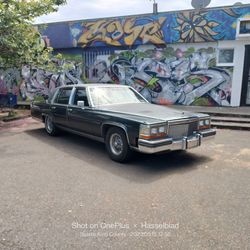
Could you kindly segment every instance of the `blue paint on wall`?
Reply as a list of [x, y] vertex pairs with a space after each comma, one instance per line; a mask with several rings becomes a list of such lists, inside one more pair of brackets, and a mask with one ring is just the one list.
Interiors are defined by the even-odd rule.
[[72, 47], [72, 40], [70, 36], [71, 33], [70, 32], [69, 25], [66, 23], [52, 23], [54, 24], [49, 24], [45, 30], [42, 26], [40, 29], [40, 33], [48, 38], [49, 38], [50, 42], [49, 46], [53, 47], [54, 48], [68, 48]]
[[42, 35], [47, 36], [50, 41], [50, 45], [54, 48], [64, 48], [81, 47], [85, 48], [90, 47], [101, 47], [112, 46], [116, 47], [127, 46], [136, 46], [146, 44], [162, 45], [163, 44], [183, 43], [204, 42], [224, 40], [235, 40], [236, 32], [236, 23], [238, 18], [250, 15], [250, 6], [242, 6], [240, 7], [209, 9], [202, 11], [193, 10], [189, 11], [162, 13], [158, 15], [143, 15], [131, 17], [123, 17], [87, 20], [72, 22], [66, 22], [49, 24], [45, 30], [41, 30]]

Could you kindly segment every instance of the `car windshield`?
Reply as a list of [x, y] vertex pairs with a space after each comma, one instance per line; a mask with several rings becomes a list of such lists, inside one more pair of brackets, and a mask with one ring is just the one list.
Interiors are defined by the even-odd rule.
[[90, 87], [90, 95], [94, 106], [99, 106], [116, 104], [135, 103], [139, 103], [146, 102], [137, 92], [132, 89], [128, 87], [101, 87], [97, 86], [99, 87]]

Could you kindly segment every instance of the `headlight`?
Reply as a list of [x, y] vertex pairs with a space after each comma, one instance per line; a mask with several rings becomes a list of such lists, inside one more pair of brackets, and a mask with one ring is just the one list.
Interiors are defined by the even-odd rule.
[[205, 120], [205, 124], [206, 126], [210, 125], [210, 119], [206, 119], [208, 120]]
[[205, 122], [206, 121], [202, 120], [200, 121], [199, 122], [199, 127], [203, 127], [205, 123]]
[[149, 137], [151, 133], [150, 132], [150, 126], [148, 125], [141, 125], [140, 128], [140, 137], [141, 135], [147, 137], [148, 135]]
[[202, 130], [210, 128], [211, 124], [211, 122], [210, 118], [205, 118], [207, 119], [203, 119], [199, 121], [199, 130]]
[[151, 128], [151, 133], [152, 135], [156, 135], [158, 133], [158, 129], [156, 128]]
[[167, 125], [147, 125], [141, 124], [140, 127], [140, 131], [139, 138], [144, 139], [151, 139], [165, 137], [167, 134]]
[[162, 126], [160, 127], [159, 128], [159, 133], [166, 133], [166, 126]]

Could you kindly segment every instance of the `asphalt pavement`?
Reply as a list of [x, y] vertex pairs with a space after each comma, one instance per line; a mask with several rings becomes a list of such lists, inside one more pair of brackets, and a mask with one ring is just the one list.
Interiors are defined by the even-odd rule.
[[135, 154], [133, 161], [127, 164], [119, 164], [111, 161], [107, 155], [103, 144], [66, 133], [56, 137], [47, 136], [42, 125], [29, 118], [0, 128], [0, 249], [139, 249], [250, 249], [250, 142], [250, 131], [219, 130], [215, 140], [209, 142], [201, 147], [185, 152], [174, 152], [158, 155], [149, 155]]

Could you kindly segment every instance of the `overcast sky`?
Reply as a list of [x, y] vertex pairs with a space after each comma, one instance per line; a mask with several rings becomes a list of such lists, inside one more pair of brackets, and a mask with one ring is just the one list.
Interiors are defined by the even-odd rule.
[[[36, 23], [56, 22], [61, 21], [76, 20], [93, 18], [108, 17], [137, 14], [148, 13], [152, 12], [152, 7], [153, 1], [147, 0], [68, 0], [66, 6], [60, 7], [58, 12], [45, 16], [39, 17], [36, 21]], [[159, 12], [168, 11], [188, 9], [192, 8], [191, 4], [191, 0], [155, 0], [158, 4], [158, 8]], [[209, 7], [225, 6], [232, 5], [236, 2], [240, 1], [234, 0], [211, 0]], [[241, 0], [240, 2], [246, 4], [250, 4], [250, 0]]]

